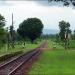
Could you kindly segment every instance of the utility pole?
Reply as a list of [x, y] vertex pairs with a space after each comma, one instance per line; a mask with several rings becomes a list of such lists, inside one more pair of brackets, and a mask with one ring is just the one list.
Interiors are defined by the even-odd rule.
[[12, 44], [12, 48], [14, 48], [14, 32], [13, 27], [14, 29], [13, 22], [13, 12], [12, 14], [12, 20], [11, 31], [11, 38]]
[[12, 28], [13, 26], [13, 12], [12, 14]]

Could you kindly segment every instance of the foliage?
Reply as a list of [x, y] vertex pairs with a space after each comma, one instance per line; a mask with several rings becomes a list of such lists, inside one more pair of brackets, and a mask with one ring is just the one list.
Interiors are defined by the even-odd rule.
[[58, 2], [62, 2], [64, 6], [68, 6], [72, 4], [74, 7], [75, 5], [75, 1], [73, 0], [48, 0], [48, 2], [52, 2], [53, 1]]
[[36, 18], [28, 18], [28, 19], [23, 21], [19, 26], [18, 30], [17, 31], [20, 36], [24, 39], [26, 38], [26, 37], [30, 39], [32, 43], [37, 37], [39, 37], [41, 35], [43, 27], [43, 25], [40, 19]]
[[0, 46], [2, 42], [3, 43], [5, 36], [5, 32], [4, 28], [5, 24], [5, 19], [0, 13]]
[[65, 39], [65, 33], [67, 38], [69, 33], [70, 35], [71, 33], [71, 31], [69, 27], [70, 27], [70, 24], [69, 23], [64, 21], [60, 21], [59, 24], [60, 31], [59, 35], [62, 41], [63, 40]]
[[[21, 41], [15, 42], [15, 48], [11, 48], [11, 45], [8, 50], [6, 45], [8, 44], [6, 44], [2, 47], [1, 47], [0, 51], [0, 55], [4, 55], [9, 54], [11, 53], [20, 51], [27, 52], [37, 47], [41, 44], [39, 40], [37, 40], [37, 44], [34, 43], [33, 45], [30, 41], [26, 41], [26, 47], [23, 48], [22, 46], [22, 42]], [[42, 39], [41, 42], [43, 41]], [[23, 42], [24, 42], [24, 41], [23, 40]]]

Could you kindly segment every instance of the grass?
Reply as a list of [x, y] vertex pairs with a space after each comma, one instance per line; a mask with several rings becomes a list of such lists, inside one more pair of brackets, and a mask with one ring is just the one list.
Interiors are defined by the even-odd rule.
[[[75, 51], [73, 50], [63, 50], [65, 49], [61, 46], [57, 45], [57, 48], [53, 50], [44, 50], [44, 51], [37, 62], [34, 64], [33, 65], [29, 73], [29, 75], [75, 75]], [[48, 47], [51, 48], [53, 47], [54, 42], [50, 41], [48, 41]]]
[[52, 49], [55, 45], [56, 47], [56, 49], [64, 49], [60, 44], [59, 46], [57, 42], [57, 44], [54, 42], [50, 40], [48, 40], [48, 48]]
[[15, 48], [13, 49], [11, 48], [7, 50], [6, 47], [6, 45], [0, 49], [0, 56], [14, 52], [18, 51], [22, 51], [21, 50], [25, 52], [26, 52], [34, 48], [38, 47], [41, 43], [43, 41], [40, 42], [39, 40], [37, 44], [31, 44], [30, 42], [26, 42], [26, 44], [25, 48], [22, 48], [22, 45], [15, 45]]

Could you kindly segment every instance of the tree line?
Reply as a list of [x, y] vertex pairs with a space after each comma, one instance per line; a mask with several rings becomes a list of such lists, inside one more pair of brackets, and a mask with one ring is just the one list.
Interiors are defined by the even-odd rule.
[[13, 47], [14, 49], [15, 41], [23, 41], [24, 42], [24, 46], [25, 44], [26, 39], [28, 39], [32, 42], [30, 43], [34, 43], [34, 42], [37, 38], [41, 36], [43, 28], [43, 24], [41, 20], [37, 18], [29, 18], [25, 20], [21, 23], [20, 22], [19, 27], [16, 32], [14, 29], [14, 26], [11, 25], [8, 29], [8, 27], [6, 28], [4, 28], [6, 22], [4, 16], [0, 15], [0, 44], [7, 43], [7, 45], [8, 49], [11, 45], [12, 49]]
[[55, 35], [50, 36], [48, 35], [42, 35], [42, 31], [44, 26], [41, 20], [37, 18], [29, 18], [25, 20], [21, 23], [19, 25], [19, 29], [18, 27], [17, 31], [15, 31], [13, 26], [12, 25], [8, 28], [10, 29], [7, 28], [9, 27], [5, 28], [4, 27], [6, 23], [4, 16], [0, 15], [0, 45], [2, 48], [2, 45], [6, 43], [8, 48], [11, 46], [13, 48], [14, 48], [15, 42], [16, 41], [23, 41], [24, 46], [25, 45], [25, 41], [28, 39], [32, 42], [30, 43], [34, 43], [35, 40], [41, 36], [43, 38], [51, 38], [52, 37], [53, 38], [54, 37], [58, 40], [56, 41], [60, 41], [60, 40], [64, 42], [65, 42], [65, 46], [69, 44], [69, 39], [71, 39], [75, 40], [75, 29], [73, 33], [72, 32], [70, 28], [70, 23], [62, 20], [63, 21], [60, 21], [58, 26], [59, 26], [60, 31], [57, 35], [56, 33], [56, 37]]

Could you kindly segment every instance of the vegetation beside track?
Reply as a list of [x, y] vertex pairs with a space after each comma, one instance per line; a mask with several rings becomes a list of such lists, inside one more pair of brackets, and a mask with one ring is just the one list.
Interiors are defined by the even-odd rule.
[[[69, 41], [68, 49], [72, 50], [70, 49], [75, 49], [75, 40], [69, 40]], [[61, 46], [65, 47], [64, 42], [60, 41], [60, 43], [58, 40], [58, 42]]]
[[41, 43], [43, 41], [37, 41], [37, 44], [33, 43], [33, 44], [29, 42], [26, 42], [26, 44], [24, 48], [23, 49], [22, 44], [17, 44], [16, 43], [15, 48], [10, 48], [7, 50], [6, 51], [6, 46], [3, 46], [0, 50], [0, 55], [7, 54], [8, 52], [8, 54], [13, 52], [20, 51], [21, 51], [21, 50], [25, 52], [34, 48], [38, 47]]
[[[47, 51], [47, 49], [45, 50], [44, 51], [37, 62], [33, 65], [30, 72], [29, 71], [29, 75], [75, 75], [75, 50], [66, 50], [61, 46], [57, 45], [57, 47], [55, 49], [51, 50], [48, 49]], [[54, 42], [53, 42], [49, 40], [48, 43], [48, 47], [51, 48], [54, 46]]]
[[13, 48], [9, 48], [7, 51], [5, 46], [0, 49], [0, 62], [5, 60], [11, 57], [16, 56], [23, 53], [27, 52], [39, 46], [42, 42], [42, 39], [41, 42], [38, 40], [36, 45], [35, 43], [33, 44], [29, 42], [26, 42], [26, 44], [24, 48], [22, 48], [22, 45], [15, 45], [15, 48], [11, 49]]

